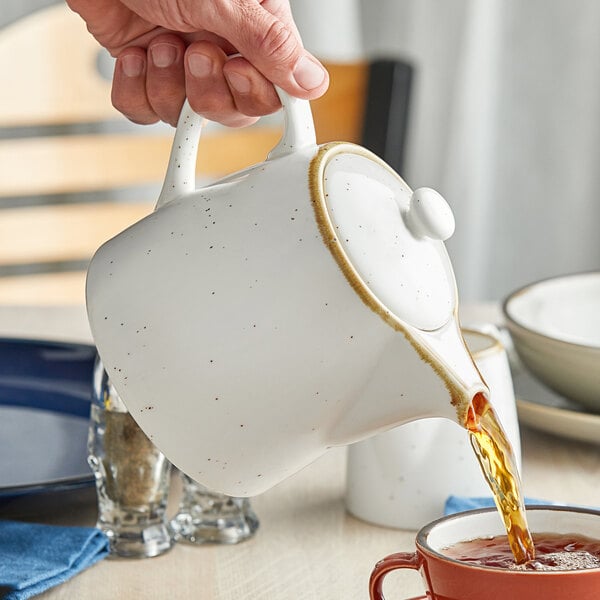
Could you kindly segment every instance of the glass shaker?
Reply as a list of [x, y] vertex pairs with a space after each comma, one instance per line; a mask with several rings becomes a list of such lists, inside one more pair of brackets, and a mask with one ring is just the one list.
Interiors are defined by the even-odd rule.
[[157, 556], [169, 550], [173, 543], [166, 521], [166, 508], [169, 491], [171, 465], [165, 457], [153, 444], [139, 427], [122, 402], [98, 358], [95, 366], [93, 395], [88, 443], [88, 462], [95, 475], [98, 500], [98, 518], [97, 525], [110, 539], [110, 556], [138, 558]]
[[259, 527], [259, 522], [251, 507], [249, 499], [245, 498], [232, 497], [211, 491], [195, 481], [185, 474], [181, 473], [183, 490], [178, 512], [171, 521], [170, 525], [176, 540], [197, 544], [212, 543], [235, 544], [251, 538]]

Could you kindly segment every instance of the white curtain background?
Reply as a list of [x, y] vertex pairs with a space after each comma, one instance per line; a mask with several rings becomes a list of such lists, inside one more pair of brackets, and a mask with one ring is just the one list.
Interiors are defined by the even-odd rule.
[[327, 60], [355, 60], [356, 56], [395, 56], [411, 62], [416, 69], [405, 176], [411, 187], [428, 186], [438, 189], [452, 205], [457, 221], [457, 231], [447, 245], [454, 265], [462, 301], [499, 300], [515, 288], [538, 279], [564, 273], [600, 269], [600, 2], [591, 0], [292, 0], [293, 10], [306, 45]]

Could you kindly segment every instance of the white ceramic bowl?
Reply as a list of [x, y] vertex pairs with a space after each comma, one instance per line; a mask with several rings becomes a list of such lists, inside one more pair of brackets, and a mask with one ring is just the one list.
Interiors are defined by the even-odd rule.
[[507, 325], [512, 337], [516, 351], [524, 364], [542, 383], [566, 397], [580, 403], [593, 411], [600, 412], [600, 271], [558, 277], [531, 284], [511, 294], [504, 303], [503, 309]]

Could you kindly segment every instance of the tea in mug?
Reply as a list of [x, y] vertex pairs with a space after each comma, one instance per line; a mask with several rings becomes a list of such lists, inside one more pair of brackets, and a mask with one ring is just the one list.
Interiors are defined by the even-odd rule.
[[600, 540], [577, 534], [533, 533], [533, 541], [536, 551], [535, 558], [519, 564], [515, 560], [506, 535], [486, 537], [457, 543], [444, 549], [443, 553], [450, 558], [479, 566], [529, 571], [557, 571], [576, 570], [600, 568]]

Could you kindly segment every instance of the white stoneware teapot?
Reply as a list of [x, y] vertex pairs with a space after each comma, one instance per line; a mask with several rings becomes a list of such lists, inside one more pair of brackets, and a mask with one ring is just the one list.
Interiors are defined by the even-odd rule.
[[331, 446], [351, 443], [399, 424], [426, 416], [442, 416], [463, 424], [472, 398], [488, 392], [459, 332], [455, 280], [443, 241], [454, 231], [454, 219], [446, 202], [435, 191], [425, 188], [414, 191], [384, 162], [360, 146], [343, 142], [317, 146], [309, 103], [281, 94], [285, 119], [283, 138], [264, 162], [195, 191], [195, 161], [202, 119], [185, 105], [176, 133], [166, 180], [154, 212], [104, 244], [90, 263], [87, 282], [88, 315], [98, 351], [117, 391], [144, 431], [177, 467], [209, 488], [235, 496], [250, 496], [264, 491], [311, 462]]

